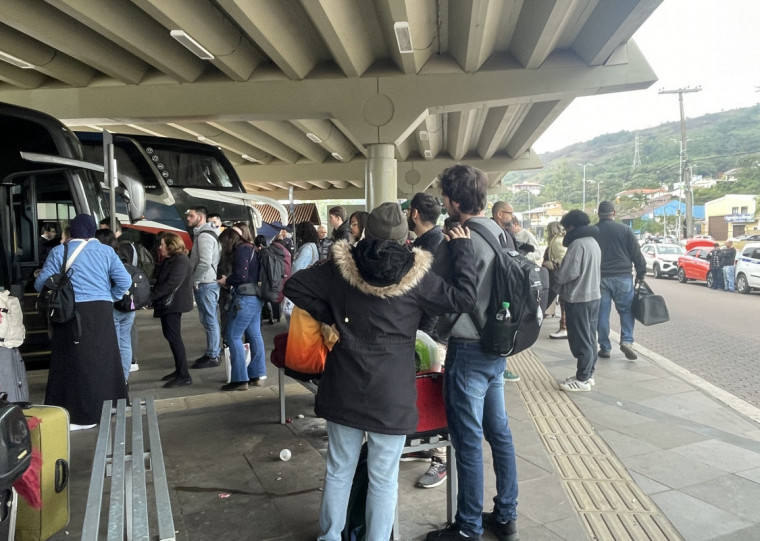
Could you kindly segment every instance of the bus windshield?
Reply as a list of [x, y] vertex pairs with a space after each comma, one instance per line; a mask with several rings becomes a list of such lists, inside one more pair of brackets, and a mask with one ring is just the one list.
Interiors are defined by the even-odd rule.
[[158, 145], [154, 144], [145, 147], [146, 152], [159, 170], [167, 185], [177, 187], [212, 188], [217, 189], [234, 187], [234, 184], [227, 170], [214, 155], [195, 152], [180, 151]]

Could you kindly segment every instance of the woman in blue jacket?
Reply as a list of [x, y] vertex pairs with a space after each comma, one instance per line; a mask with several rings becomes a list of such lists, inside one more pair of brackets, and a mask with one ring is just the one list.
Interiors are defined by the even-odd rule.
[[[93, 238], [96, 231], [96, 224], [91, 215], [77, 215], [71, 223], [71, 238], [66, 245], [59, 245], [51, 250], [35, 283], [35, 289], [39, 292], [49, 277], [60, 272], [65, 246], [68, 250], [67, 260], [70, 264], [71, 278], [76, 304], [76, 317], [64, 324], [52, 324], [51, 359], [45, 398], [45, 404], [61, 406], [69, 411], [72, 430], [91, 428], [98, 422], [104, 400], [127, 398], [127, 388], [123, 373], [113, 317], [113, 302], [123, 297], [131, 285], [131, 278], [114, 250]], [[80, 251], [72, 261], [73, 254], [81, 247]]]

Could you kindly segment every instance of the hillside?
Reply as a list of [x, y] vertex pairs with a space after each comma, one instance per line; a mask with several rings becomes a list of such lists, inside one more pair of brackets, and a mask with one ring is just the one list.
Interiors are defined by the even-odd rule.
[[[543, 169], [510, 173], [503, 179], [506, 185], [522, 182], [539, 182], [545, 187], [538, 197], [531, 196], [530, 206], [534, 207], [548, 201], [560, 201], [565, 208], [580, 208], [582, 199], [582, 181], [583, 169], [578, 163], [593, 163], [586, 170], [587, 185], [586, 190], [587, 209], [593, 208], [596, 202], [598, 180], [601, 199], [609, 199], [620, 191], [637, 188], [654, 188], [666, 184], [672, 189], [679, 177], [680, 123], [676, 121], [635, 132], [625, 131], [599, 136], [589, 141], [575, 144], [540, 156], [545, 165]], [[760, 194], [760, 104], [752, 107], [710, 114], [686, 120], [688, 143], [688, 157], [691, 162], [693, 174], [709, 178], [718, 178], [726, 171], [737, 168], [735, 183], [721, 183], [710, 190], [695, 190], [695, 205], [728, 193]], [[527, 208], [528, 192], [521, 192], [509, 197], [516, 209]], [[636, 134], [639, 138], [639, 154], [641, 165], [633, 166]]]

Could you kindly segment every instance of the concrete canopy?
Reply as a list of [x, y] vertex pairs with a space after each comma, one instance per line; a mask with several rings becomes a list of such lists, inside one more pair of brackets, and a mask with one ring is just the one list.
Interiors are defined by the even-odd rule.
[[[400, 198], [430, 187], [439, 171], [460, 161], [472, 164], [488, 172], [492, 191], [501, 191], [500, 180], [507, 171], [541, 167], [531, 145], [576, 97], [648, 88], [657, 78], [630, 37], [663, 0], [121, 0], [0, 0], [0, 51], [34, 66], [27, 70], [0, 60], [0, 100], [45, 111], [75, 129], [151, 134], [205, 141], [223, 148], [249, 191], [283, 200], [292, 186], [296, 199], [364, 198], [367, 146], [380, 143], [394, 145]], [[171, 30], [183, 30], [214, 57], [204, 61], [170, 37]], [[408, 22], [411, 52], [401, 53], [393, 27]]]

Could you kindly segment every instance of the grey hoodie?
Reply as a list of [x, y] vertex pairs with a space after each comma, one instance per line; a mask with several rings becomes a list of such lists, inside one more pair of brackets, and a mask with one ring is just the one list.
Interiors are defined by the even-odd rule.
[[[217, 278], [217, 268], [219, 263], [221, 251], [218, 240], [219, 230], [210, 223], [206, 223], [193, 229], [194, 237], [194, 244], [189, 256], [192, 270], [192, 283], [195, 288], [200, 283], [209, 283], [216, 282]], [[208, 231], [212, 234], [200, 234], [204, 231]]]

